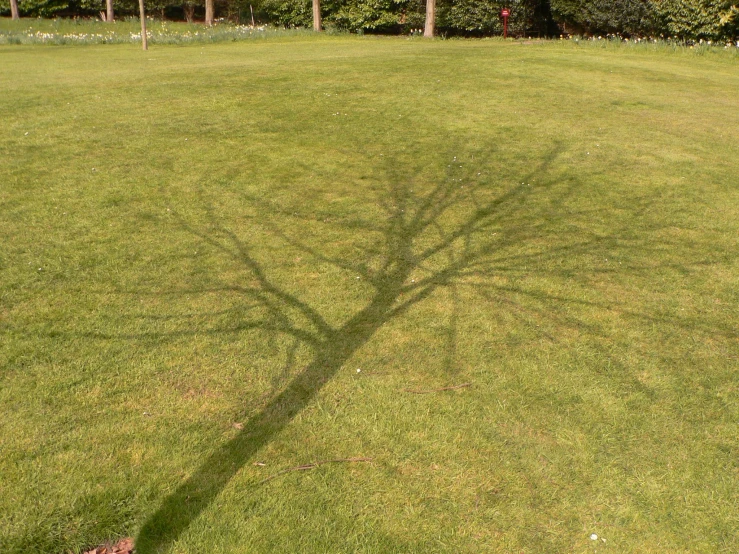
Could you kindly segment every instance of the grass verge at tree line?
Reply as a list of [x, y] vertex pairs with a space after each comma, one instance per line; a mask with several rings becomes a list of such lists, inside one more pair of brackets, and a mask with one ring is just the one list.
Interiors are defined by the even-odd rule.
[[[141, 43], [140, 19], [127, 17], [110, 24], [97, 19], [54, 19], [26, 18], [16, 21], [0, 17], [0, 45], [77, 45]], [[208, 27], [198, 23], [189, 24], [147, 17], [147, 38], [149, 43], [163, 45], [223, 42], [232, 42], [268, 38], [308, 37], [314, 31], [304, 28], [284, 28], [267, 25], [251, 26], [221, 22]], [[680, 53], [694, 55], [728, 55], [739, 59], [739, 42], [682, 41], [677, 39], [634, 38], [630, 39], [615, 35], [586, 37], [572, 36], [558, 42], [566, 45], [635, 51]], [[334, 36], [348, 36], [350, 32], [328, 27], [322, 33]], [[409, 40], [421, 40], [421, 29], [413, 29], [404, 37]], [[435, 38], [441, 40], [471, 40], [443, 35]], [[482, 38], [486, 41], [501, 41], [501, 36]], [[523, 42], [532, 42], [524, 37]], [[536, 44], [543, 43], [537, 39]]]
[[424, 41], [399, 38], [280, 36], [258, 41], [156, 48], [144, 54], [127, 44], [79, 48], [2, 46], [0, 53], [0, 337], [0, 552], [71, 553], [120, 537], [134, 536], [140, 553], [333, 552], [736, 552], [739, 548], [739, 334], [739, 128], [737, 59], [726, 53], [702, 56], [637, 49], [491, 41]]
[[[54, 45], [141, 44], [141, 27], [139, 18], [129, 18], [108, 23], [93, 19], [39, 19], [8, 20], [0, 18], [0, 45]], [[309, 34], [309, 31], [298, 29], [285, 29], [266, 26], [253, 26], [222, 23], [207, 27], [203, 25], [152, 19], [147, 17], [147, 39], [151, 44], [170, 45], [200, 43], [228, 42], [281, 37], [294, 37]]]

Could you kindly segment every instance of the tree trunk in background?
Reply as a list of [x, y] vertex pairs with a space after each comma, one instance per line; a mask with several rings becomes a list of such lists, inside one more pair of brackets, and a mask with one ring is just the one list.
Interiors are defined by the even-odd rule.
[[424, 31], [424, 37], [433, 37], [435, 30], [435, 10], [436, 0], [426, 0], [426, 15]]
[[17, 0], [10, 0], [11, 16], [12, 20], [18, 20], [19, 18], [19, 13]]
[[106, 22], [112, 22], [114, 21], [114, 17], [113, 0], [106, 0]]
[[312, 0], [313, 16], [313, 27], [314, 31], [320, 32], [322, 27], [320, 7], [320, 0]]
[[205, 0], [205, 24], [208, 26], [212, 26], [214, 23], [214, 0]]
[[148, 50], [148, 44], [146, 28], [146, 22], [144, 4], [144, 0], [139, 0], [140, 16], [141, 26], [142, 48], [144, 50]]

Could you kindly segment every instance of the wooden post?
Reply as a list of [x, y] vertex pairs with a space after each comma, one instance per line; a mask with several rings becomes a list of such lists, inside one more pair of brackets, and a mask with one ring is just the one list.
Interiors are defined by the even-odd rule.
[[140, 16], [141, 25], [142, 47], [143, 50], [148, 50], [147, 34], [146, 29], [146, 22], [144, 4], [144, 0], [139, 0]]
[[19, 18], [19, 13], [18, 4], [17, 0], [10, 0], [11, 15], [11, 19], [14, 20], [18, 20]]
[[313, 18], [313, 30], [319, 33], [322, 29], [322, 25], [320, 6], [320, 0], [312, 0]]
[[110, 23], [114, 21], [114, 17], [113, 0], [106, 0], [106, 22]]
[[426, 16], [424, 30], [424, 37], [431, 38], [434, 36], [435, 30], [435, 10], [436, 0], [426, 0]]

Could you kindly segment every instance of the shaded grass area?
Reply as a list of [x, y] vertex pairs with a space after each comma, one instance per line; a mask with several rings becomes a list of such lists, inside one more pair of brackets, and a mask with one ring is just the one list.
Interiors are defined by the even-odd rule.
[[[0, 215], [0, 450], [0, 552], [65, 552], [124, 535], [136, 535], [140, 552], [594, 552], [593, 532], [600, 552], [731, 552], [738, 549], [737, 387], [739, 114], [732, 93], [739, 81], [735, 60], [540, 45], [332, 37], [286, 39], [138, 52], [124, 45], [79, 49], [14, 47], [2, 49]], [[314, 461], [362, 456], [373, 463], [327, 465], [262, 482], [282, 469]], [[424, 396], [403, 389], [430, 389], [468, 382], [473, 386]]]

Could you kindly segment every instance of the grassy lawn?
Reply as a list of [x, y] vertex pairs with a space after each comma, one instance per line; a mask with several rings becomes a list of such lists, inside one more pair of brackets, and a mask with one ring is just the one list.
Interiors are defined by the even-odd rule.
[[[24, 18], [15, 21], [8, 18], [0, 18], [0, 46], [11, 44], [81, 45], [134, 43], [141, 44], [141, 28], [139, 19], [131, 18], [120, 18], [109, 24], [98, 19], [58, 19]], [[253, 27], [222, 22], [210, 27], [204, 26], [202, 22], [189, 24], [182, 22], [175, 22], [147, 17], [147, 36], [150, 44], [170, 44], [207, 43], [227, 41], [236, 41], [265, 38], [306, 35], [308, 31], [295, 29], [290, 30], [261, 26]]]
[[[250, 42], [156, 47], [144, 54], [133, 45], [66, 47], [6, 46], [0, 48], [0, 533], [1, 553], [71, 553], [116, 537], [136, 536], [139, 553], [351, 552], [726, 553], [739, 551], [739, 62], [733, 55], [491, 41], [426, 41], [397, 38], [285, 36]], [[372, 461], [326, 463], [310, 470], [279, 472], [302, 464], [359, 457]]]

